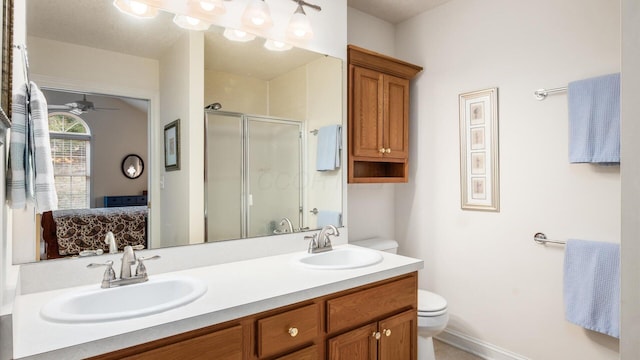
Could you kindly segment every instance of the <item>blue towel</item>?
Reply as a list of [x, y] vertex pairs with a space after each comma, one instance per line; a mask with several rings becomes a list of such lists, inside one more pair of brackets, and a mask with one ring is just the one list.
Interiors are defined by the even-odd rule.
[[320, 128], [318, 132], [316, 169], [319, 171], [324, 171], [335, 170], [340, 167], [340, 149], [342, 149], [341, 129], [341, 125], [330, 125]]
[[570, 137], [569, 156], [570, 163], [587, 163], [616, 164], [620, 163], [620, 73], [597, 77], [569, 83], [568, 88], [569, 132]]
[[616, 244], [581, 240], [569, 240], [566, 245], [564, 263], [564, 295], [565, 317], [567, 321], [588, 329], [619, 338], [620, 281], [620, 246]]
[[327, 225], [333, 225], [337, 227], [342, 226], [342, 217], [341, 212], [335, 211], [320, 210], [318, 213], [317, 224], [317, 228], [321, 228]]

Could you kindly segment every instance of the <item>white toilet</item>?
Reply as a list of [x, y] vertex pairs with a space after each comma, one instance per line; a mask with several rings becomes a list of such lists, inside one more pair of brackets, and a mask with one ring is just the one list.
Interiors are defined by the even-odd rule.
[[[444, 330], [448, 322], [447, 302], [442, 296], [419, 288], [418, 293], [418, 360], [435, 360], [432, 337], [438, 334]], [[349, 242], [350, 244], [369, 248], [392, 253], [397, 253], [398, 244], [395, 240], [375, 238]]]

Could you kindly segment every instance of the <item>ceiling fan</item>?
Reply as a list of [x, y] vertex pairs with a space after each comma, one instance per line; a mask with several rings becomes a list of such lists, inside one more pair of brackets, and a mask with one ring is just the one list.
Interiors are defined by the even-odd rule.
[[48, 105], [48, 110], [58, 110], [67, 111], [75, 115], [79, 115], [83, 113], [87, 113], [88, 111], [109, 110], [120, 110], [116, 108], [96, 107], [92, 101], [88, 101], [86, 94], [83, 94], [83, 99], [61, 105]]

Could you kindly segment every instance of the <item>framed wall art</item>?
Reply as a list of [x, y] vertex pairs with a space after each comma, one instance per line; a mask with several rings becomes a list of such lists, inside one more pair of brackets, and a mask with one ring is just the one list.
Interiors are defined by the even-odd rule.
[[165, 170], [169, 171], [180, 170], [180, 145], [179, 141], [180, 137], [180, 118], [164, 126], [164, 148]]
[[460, 94], [459, 101], [461, 185], [461, 208], [465, 210], [499, 211], [499, 149], [498, 116], [498, 88], [491, 88], [482, 90]]

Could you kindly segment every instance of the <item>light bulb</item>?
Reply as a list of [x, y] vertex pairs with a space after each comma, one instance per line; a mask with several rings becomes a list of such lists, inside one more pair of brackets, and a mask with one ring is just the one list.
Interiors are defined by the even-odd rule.
[[252, 0], [247, 6], [242, 16], [242, 21], [244, 25], [251, 27], [265, 29], [270, 28], [273, 24], [269, 8], [264, 0]]
[[213, 3], [209, 1], [200, 1], [200, 5], [202, 9], [206, 11], [210, 11], [214, 10], [216, 5]]
[[130, 3], [131, 11], [138, 15], [142, 15], [147, 12], [148, 8], [148, 6], [146, 4], [138, 2], [139, 1], [131, 1]]
[[203, 31], [209, 28], [211, 24], [208, 23], [197, 18], [185, 15], [180, 15], [176, 14], [173, 20], [174, 23], [180, 27], [188, 30]]
[[286, 43], [281, 41], [275, 40], [267, 39], [264, 45], [265, 48], [272, 51], [286, 51], [291, 49], [292, 45]]
[[301, 5], [298, 5], [297, 9], [291, 17], [289, 24], [287, 28], [287, 38], [295, 40], [310, 40], [313, 36], [313, 31], [310, 23]]
[[240, 30], [226, 28], [224, 32], [223, 33], [224, 37], [232, 41], [247, 42], [255, 39], [255, 35], [247, 33], [247, 32]]
[[154, 7], [148, 5], [139, 1], [131, 0], [114, 0], [113, 5], [120, 11], [128, 15], [138, 18], [154, 18], [158, 13], [158, 9]]

